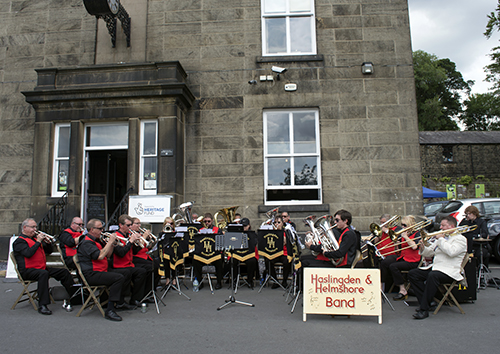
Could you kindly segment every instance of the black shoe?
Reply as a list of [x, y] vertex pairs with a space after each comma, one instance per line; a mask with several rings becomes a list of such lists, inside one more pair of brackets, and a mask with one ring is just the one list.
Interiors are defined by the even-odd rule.
[[415, 319], [424, 319], [428, 317], [429, 315], [428, 311], [420, 311], [413, 315], [414, 320]]
[[278, 283], [274, 283], [271, 287], [272, 289], [276, 289], [281, 287], [280, 286]]
[[437, 307], [438, 305], [439, 304], [434, 301], [432, 301], [429, 305], [429, 311], [431, 311], [431, 312], [435, 310]]
[[144, 302], [145, 303], [155, 303], [155, 301], [153, 297], [149, 297], [145, 299]]
[[129, 303], [131, 305], [135, 307], [141, 307], [142, 303], [137, 300], [133, 300], [131, 299]]
[[202, 283], [200, 283], [198, 289], [201, 290], [204, 286], [204, 284]]
[[51, 315], [52, 313], [52, 311], [45, 305], [40, 305], [38, 309], [38, 312], [43, 315]]
[[218, 290], [222, 288], [222, 286], [221, 282], [217, 282], [214, 288], [216, 290]]
[[288, 285], [288, 283], [287, 282], [283, 282], [282, 284], [283, 288], [287, 289]]
[[136, 306], [130, 305], [124, 302], [125, 303], [119, 304], [117, 304], [116, 307], [117, 310], [132, 310], [136, 309]]
[[398, 301], [406, 300], [408, 298], [408, 294], [402, 295], [404, 294], [398, 293], [398, 295], [393, 297], [393, 300]]
[[122, 317], [118, 315], [115, 311], [111, 310], [105, 312], [105, 318], [112, 321], [122, 321]]

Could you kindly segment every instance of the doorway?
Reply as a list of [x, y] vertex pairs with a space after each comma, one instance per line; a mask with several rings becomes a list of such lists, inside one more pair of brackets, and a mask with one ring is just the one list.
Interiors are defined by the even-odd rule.
[[[104, 213], [102, 222], [106, 222], [119, 204], [127, 190], [127, 150], [93, 150], [87, 151], [86, 168], [87, 175], [85, 186], [85, 220], [89, 221], [89, 218], [96, 217]], [[94, 205], [89, 202], [89, 196], [99, 196], [102, 202], [100, 207], [95, 205], [96, 198], [94, 197]], [[96, 208], [103, 208], [97, 211]]]

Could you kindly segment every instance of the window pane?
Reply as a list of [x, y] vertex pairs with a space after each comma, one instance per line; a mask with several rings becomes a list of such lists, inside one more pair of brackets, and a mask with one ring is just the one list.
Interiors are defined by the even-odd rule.
[[68, 187], [68, 176], [69, 164], [69, 160], [58, 161], [57, 187], [57, 191], [59, 192], [63, 191], [67, 191]]
[[278, 190], [267, 190], [267, 201], [320, 201], [320, 189], [280, 189]]
[[295, 166], [294, 181], [295, 185], [317, 185], [317, 157], [296, 157], [294, 161], [295, 162]]
[[144, 165], [144, 179], [143, 177], [144, 184], [144, 188], [145, 190], [149, 190], [156, 189], [157, 169], [157, 159], [156, 157], [152, 157], [150, 158], [145, 158], [143, 159]]
[[88, 136], [87, 139], [87, 147], [106, 146], [128, 146], [128, 125], [112, 125], [110, 126], [91, 126], [87, 131]]
[[308, 53], [312, 52], [312, 46], [311, 23], [312, 17], [290, 17], [290, 27], [291, 49], [291, 53]]
[[285, 18], [269, 18], [265, 20], [267, 39], [266, 41], [267, 45], [267, 53], [286, 53], [286, 23]]
[[285, 12], [286, 10], [286, 0], [265, 0], [265, 13], [276, 13]]
[[294, 113], [293, 116], [294, 142], [294, 153], [316, 153], [316, 122], [315, 118], [314, 113], [310, 112], [305, 112], [303, 113]]
[[144, 135], [143, 139], [144, 143], [143, 151], [143, 155], [156, 155], [156, 124], [154, 123], [145, 123], [144, 126]]
[[309, 0], [290, 0], [290, 12], [310, 12], [311, 10], [311, 1]]
[[281, 154], [290, 153], [289, 128], [289, 119], [287, 113], [279, 113], [277, 114], [269, 114], [267, 118], [267, 129], [268, 135], [267, 139], [268, 145], [268, 154]]
[[290, 158], [270, 158], [267, 160], [268, 166], [268, 185], [270, 186], [287, 185], [291, 185], [290, 174]]
[[69, 157], [70, 143], [70, 127], [68, 126], [66, 127], [59, 127], [59, 138], [57, 154], [56, 158], [64, 158]]

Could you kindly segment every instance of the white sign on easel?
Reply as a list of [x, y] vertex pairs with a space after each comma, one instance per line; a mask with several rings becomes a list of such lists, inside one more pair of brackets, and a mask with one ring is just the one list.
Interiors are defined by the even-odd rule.
[[18, 236], [13, 235], [10, 239], [9, 246], [9, 254], [8, 258], [7, 269], [5, 279], [11, 281], [15, 279], [17, 281], [18, 279], [16, 271], [14, 267], [15, 267], [10, 257], [10, 255], [13, 250], [13, 243], [17, 238]]
[[355, 269], [341, 268], [321, 268], [311, 267], [304, 270], [303, 321], [306, 321], [307, 314], [352, 315], [377, 316], [380, 325], [382, 322], [380, 269], [365, 269], [359, 268]]

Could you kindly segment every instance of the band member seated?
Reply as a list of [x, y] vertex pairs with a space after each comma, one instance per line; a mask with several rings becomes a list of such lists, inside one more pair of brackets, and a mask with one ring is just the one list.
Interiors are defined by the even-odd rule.
[[[45, 315], [51, 315], [52, 311], [46, 306], [50, 303], [49, 286], [49, 278], [52, 277], [59, 281], [65, 287], [70, 299], [76, 291], [72, 277], [66, 268], [46, 268], [46, 254], [52, 253], [53, 249], [51, 242], [43, 233], [37, 233], [37, 223], [33, 218], [27, 218], [22, 223], [22, 234], [13, 242], [13, 249], [19, 271], [24, 280], [28, 280], [37, 281], [38, 305], [38, 313]], [[66, 300], [64, 307], [68, 312], [73, 310]]]
[[[288, 285], [288, 277], [290, 273], [291, 267], [290, 263], [288, 260], [287, 239], [288, 235], [286, 230], [284, 229], [284, 225], [283, 218], [279, 215], [274, 218], [274, 229], [276, 230], [283, 231], [283, 236], [284, 240], [283, 247], [283, 255], [280, 256], [269, 261], [269, 274], [275, 279], [277, 279], [276, 274], [275, 263], [280, 261], [283, 265], [283, 274], [282, 285], [285, 289]], [[272, 290], [280, 287], [279, 284], [274, 283], [272, 286]]]
[[[220, 232], [219, 228], [213, 225], [213, 217], [211, 213], [205, 213], [203, 218], [203, 222], [204, 227], [200, 229], [200, 233], [203, 230], [211, 230], [214, 235]], [[215, 290], [218, 290], [222, 288], [223, 268], [223, 260], [222, 259], [214, 261], [211, 265], [215, 266], [216, 272], [217, 281], [215, 286]], [[202, 274], [202, 268], [205, 264], [200, 261], [193, 259], [193, 264], [195, 278], [196, 277], [200, 282], [199, 287], [200, 291], [203, 287], [203, 283], [201, 281], [203, 279]]]
[[[386, 284], [389, 283], [391, 276], [395, 286], [399, 286], [399, 294], [392, 298], [397, 301], [408, 299], [407, 291], [404, 285], [405, 281], [401, 272], [403, 270], [408, 271], [417, 267], [420, 261], [420, 256], [417, 243], [420, 238], [420, 232], [409, 229], [408, 231], [401, 233], [397, 243], [398, 255], [394, 250], [392, 254], [388, 254], [381, 263], [381, 276], [382, 282]], [[403, 218], [401, 225], [403, 229], [408, 228], [416, 224], [414, 216], [410, 215]], [[379, 251], [382, 252], [383, 248]]]
[[[258, 248], [256, 243], [253, 251], [255, 252], [255, 257], [250, 258], [244, 261], [246, 265], [247, 281], [251, 289], [255, 288], [254, 287], [254, 279], [255, 273], [257, 269], [258, 257]], [[251, 230], [250, 220], [247, 218], [242, 218], [240, 221], [243, 226], [243, 232], [247, 234], [248, 238], [252, 237], [256, 238], [255, 232]], [[233, 262], [233, 274], [237, 274], [238, 266], [241, 262], [235, 259]], [[250, 239], [249, 242], [250, 245]]]
[[[345, 210], [339, 210], [334, 215], [334, 221], [336, 225], [337, 232], [334, 232], [338, 242], [339, 246], [338, 250], [329, 252], [325, 252], [320, 245], [313, 245], [312, 242], [306, 242], [306, 247], [314, 251], [323, 253], [321, 254], [328, 259], [341, 260], [336, 267], [345, 268], [350, 268], [356, 256], [356, 250], [359, 249], [359, 244], [358, 237], [355, 232], [351, 227], [352, 217], [351, 213]], [[303, 266], [333, 266], [331, 262], [323, 261], [321, 265], [317, 262], [307, 262], [305, 259], [302, 263]]]
[[115, 311], [115, 306], [128, 309], [128, 305], [123, 303], [122, 292], [124, 289], [125, 277], [121, 274], [114, 272], [108, 272], [108, 257], [112, 256], [117, 239], [115, 234], [111, 234], [107, 243], [103, 246], [100, 239], [103, 228], [102, 222], [97, 219], [91, 219], [87, 224], [87, 229], [88, 233], [80, 243], [77, 251], [78, 257], [82, 272], [89, 285], [93, 286], [106, 285], [109, 289], [109, 296], [106, 310], [105, 311], [105, 318], [112, 321], [121, 321], [122, 319]]
[[[461, 235], [450, 236], [443, 234], [435, 235], [435, 241], [428, 246], [424, 246], [422, 242], [419, 243], [420, 253], [423, 257], [434, 257], [432, 265], [432, 268], [423, 269], [417, 268], [410, 270], [409, 275], [410, 283], [414, 291], [420, 305], [413, 317], [416, 319], [423, 319], [429, 316], [428, 311], [434, 307], [433, 298], [440, 284], [445, 283], [449, 283], [455, 280], [459, 281], [463, 279], [461, 272], [461, 264], [467, 251], [467, 241], [465, 237]], [[446, 216], [441, 220], [440, 227], [441, 230], [448, 230], [456, 227], [456, 221], [454, 217], [450, 216]]]
[[477, 225], [476, 229], [462, 234], [467, 240], [467, 250], [468, 254], [473, 253], [478, 260], [477, 265], [479, 265], [480, 256], [480, 252], [481, 246], [483, 249], [483, 264], [488, 267], [489, 263], [490, 254], [488, 248], [488, 244], [485, 242], [482, 243], [478, 242], [474, 242], [474, 239], [479, 238], [488, 239], [489, 237], [487, 225], [487, 222], [483, 219], [480, 216], [478, 208], [474, 206], [469, 206], [464, 210], [465, 218], [460, 222], [459, 226], [472, 226]]
[[[136, 267], [143, 268], [147, 271], [145, 286], [145, 291], [146, 295], [150, 291], [156, 289], [160, 280], [160, 276], [158, 272], [159, 264], [159, 259], [153, 259], [148, 253], [154, 244], [151, 240], [151, 232], [148, 230], [141, 232], [141, 222], [139, 218], [133, 218], [133, 223], [130, 229], [131, 231], [142, 235], [143, 239], [149, 242], [148, 246], [143, 244], [143, 247], [133, 244], [133, 262]], [[151, 299], [146, 299], [146, 302], [155, 302]], [[151, 279], [153, 275], [154, 279]]]
[[[135, 306], [140, 306], [140, 301], [144, 295], [147, 272], [144, 268], [136, 267], [133, 261], [133, 244], [140, 241], [140, 234], [134, 233], [130, 234], [130, 227], [132, 226], [133, 222], [131, 217], [124, 214], [118, 218], [119, 229], [115, 233], [118, 239], [117, 245], [113, 250], [113, 258], [112, 271], [124, 275], [125, 279], [125, 286], [128, 288], [132, 281], [131, 292], [130, 305]], [[124, 240], [128, 238], [128, 242]]]
[[73, 260], [73, 256], [77, 253], [76, 249], [83, 231], [84, 224], [83, 220], [79, 217], [73, 217], [70, 227], [62, 231], [59, 237], [59, 243], [64, 261], [68, 268], [72, 269], [76, 269]]
[[[162, 230], [162, 234], [158, 237], [160, 237], [160, 240], [164, 239], [164, 234], [167, 233], [175, 232], [176, 226], [176, 224], [174, 220], [169, 216], [164, 219]], [[164, 265], [164, 269], [166, 281], [166, 285], [170, 284], [170, 279], [172, 279], [173, 285], [176, 285], [176, 271], [172, 269], [167, 265]]]

